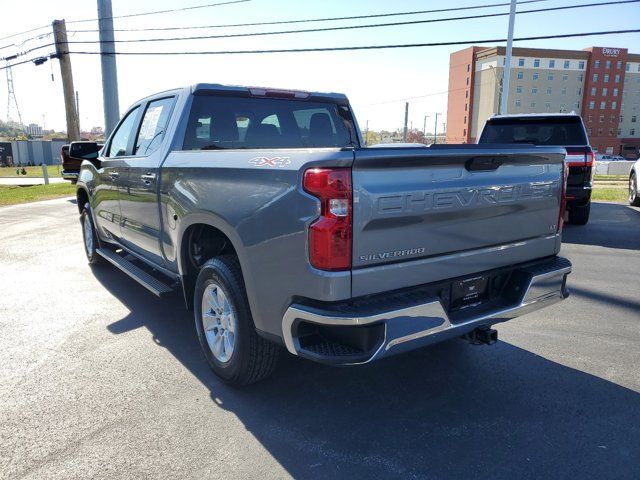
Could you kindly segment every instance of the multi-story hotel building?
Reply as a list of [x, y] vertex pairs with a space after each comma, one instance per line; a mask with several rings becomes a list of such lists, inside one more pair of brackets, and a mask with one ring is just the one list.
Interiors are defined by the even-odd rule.
[[[600, 153], [625, 154], [630, 157], [637, 156], [640, 146], [640, 54], [630, 54], [623, 48], [590, 47], [584, 50], [565, 50], [522, 48], [513, 48], [507, 110], [508, 113], [576, 112], [582, 116], [592, 147]], [[451, 54], [450, 61], [447, 124], [447, 143], [474, 143], [482, 131], [486, 119], [500, 111], [501, 88], [505, 59], [505, 47], [487, 48], [474, 46]]]

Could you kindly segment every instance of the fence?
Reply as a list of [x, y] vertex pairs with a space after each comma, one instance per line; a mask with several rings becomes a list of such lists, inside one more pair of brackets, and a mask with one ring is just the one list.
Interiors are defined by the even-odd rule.
[[20, 141], [0, 142], [3, 153], [0, 157], [0, 162], [1, 166], [7, 166], [20, 164], [25, 165], [30, 164], [39, 165], [43, 163], [49, 165], [55, 165], [60, 164], [60, 148], [68, 142], [60, 140], [44, 141], [18, 140]]

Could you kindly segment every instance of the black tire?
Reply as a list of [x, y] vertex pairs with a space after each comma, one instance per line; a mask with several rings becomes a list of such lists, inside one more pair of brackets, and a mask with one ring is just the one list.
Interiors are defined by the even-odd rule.
[[[96, 251], [99, 245], [94, 223], [88, 206], [85, 206], [80, 216], [80, 220], [82, 229], [84, 250], [89, 264], [94, 265], [102, 263], [103, 259]], [[91, 235], [91, 242], [88, 242], [88, 236]], [[90, 232], [87, 232], [86, 228], [90, 228]]]
[[638, 191], [638, 182], [636, 173], [632, 172], [629, 179], [629, 204], [633, 206], [640, 206], [640, 195]]
[[590, 202], [583, 206], [572, 206], [569, 212], [569, 223], [576, 225], [586, 225], [589, 219], [591, 202]]
[[[280, 350], [279, 346], [260, 337], [256, 332], [253, 322], [239, 263], [235, 256], [225, 255], [208, 260], [200, 270], [196, 283], [194, 295], [194, 316], [197, 334], [204, 354], [211, 368], [222, 381], [233, 386], [243, 386], [259, 381], [272, 373], [276, 366]], [[213, 286], [221, 287], [235, 317], [234, 345], [229, 359], [223, 363], [214, 354], [205, 334], [203, 303], [203, 294]]]

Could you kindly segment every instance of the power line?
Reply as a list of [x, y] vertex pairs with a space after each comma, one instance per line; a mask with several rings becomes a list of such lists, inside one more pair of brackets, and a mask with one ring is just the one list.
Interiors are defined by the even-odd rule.
[[10, 38], [11, 38], [22, 35], [40, 30], [47, 28], [50, 28], [51, 24], [47, 25], [46, 25], [39, 27], [34, 28], [21, 32], [2, 37], [0, 37], [0, 40], [4, 40]]
[[49, 36], [53, 34], [49, 31], [48, 33], [44, 33], [31, 37], [28, 38], [19, 43], [7, 44], [3, 46], [0, 46], [0, 50], [7, 49], [7, 48], [16, 47], [16, 48], [32, 40], [35, 40], [44, 38]]
[[11, 60], [18, 57], [26, 55], [34, 51], [56, 45], [53, 43], [49, 43], [42, 45], [38, 46], [10, 55], [4, 57], [0, 57], [0, 61], [6, 61]]
[[[484, 9], [505, 6], [509, 6], [511, 2], [449, 8], [427, 10], [396, 12], [376, 14], [352, 16], [316, 18], [262, 22], [230, 24], [223, 24], [192, 26], [170, 27], [132, 28], [114, 29], [114, 31], [119, 31], [123, 32], [132, 31], [158, 31], [179, 30], [196, 29], [217, 28], [257, 26], [289, 24], [319, 22], [362, 19], [414, 15], [430, 13], [439, 13], [466, 10]], [[545, 2], [550, 0], [523, 0], [516, 3], [523, 4]], [[99, 30], [91, 29], [86, 29], [82, 30], [73, 30], [73, 32], [83, 33], [84, 32], [96, 32]]]
[[[129, 39], [114, 40], [115, 43], [163, 42], [176, 41], [230, 38], [304, 33], [334, 31], [358, 29], [381, 27], [400, 26], [451, 21], [478, 19], [496, 17], [508, 16], [510, 12], [501, 12], [499, 13], [492, 13], [445, 18], [414, 20], [389, 23], [384, 23], [315, 28], [298, 30], [290, 30], [263, 32], [241, 33], [218, 35], [206, 35], [182, 37], [172, 37]], [[616, 0], [612, 1], [536, 9], [516, 12], [518, 15], [525, 14], [567, 10], [582, 8], [635, 3], [639, 3], [640, 0]], [[77, 40], [67, 42], [70, 44], [88, 44], [101, 43], [100, 41], [92, 40]]]
[[[294, 53], [330, 51], [341, 51], [364, 50], [389, 49], [425, 47], [448, 46], [471, 44], [483, 44], [507, 42], [506, 38], [499, 38], [495, 39], [467, 40], [460, 41], [405, 44], [378, 45], [310, 48], [290, 49], [233, 50], [207, 51], [147, 52], [123, 52], [121, 51], [109, 53], [111, 55], [152, 56], [173, 55], [213, 55], [238, 54]], [[640, 29], [630, 29], [624, 30], [589, 32], [513, 38], [513, 41], [526, 41], [595, 36], [599, 36], [630, 33], [640, 33]], [[69, 54], [75, 54], [100, 55], [102, 52], [88, 51], [70, 51]]]
[[[3, 66], [0, 67], [0, 71], [4, 70], [20, 65], [33, 62], [38, 59], [44, 57], [34, 57], [29, 59], [18, 62], [15, 62], [11, 64]], [[51, 54], [46, 55], [46, 57], [51, 58], [55, 57], [55, 53], [51, 53]]]
[[[183, 7], [171, 9], [151, 11], [129, 14], [109, 17], [105, 17], [101, 20], [137, 17], [151, 15], [169, 13], [199, 9], [220, 6], [248, 2], [252, 0], [231, 0], [229, 1], [209, 4]], [[90, 19], [86, 19], [66, 21], [67, 24], [78, 23], [82, 23], [95, 21], [99, 18], [92, 18]]]

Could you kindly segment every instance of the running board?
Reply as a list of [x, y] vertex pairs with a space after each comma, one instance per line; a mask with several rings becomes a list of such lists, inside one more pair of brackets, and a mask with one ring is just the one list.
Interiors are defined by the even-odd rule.
[[174, 288], [164, 283], [143, 270], [125, 258], [121, 256], [112, 250], [104, 248], [100, 248], [95, 251], [106, 260], [128, 275], [157, 296], [160, 297], [174, 291]]

